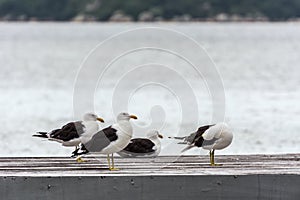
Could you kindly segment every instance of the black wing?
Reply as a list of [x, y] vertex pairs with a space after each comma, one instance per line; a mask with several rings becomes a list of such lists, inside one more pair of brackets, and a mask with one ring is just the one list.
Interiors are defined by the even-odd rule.
[[93, 136], [91, 140], [84, 144], [83, 145], [83, 146], [87, 151], [92, 152], [99, 152], [106, 147], [113, 141], [117, 140], [118, 139], [117, 130], [113, 128], [110, 126], [98, 132]]
[[81, 121], [76, 121], [78, 122], [71, 122], [65, 125], [60, 129], [57, 129], [51, 132], [50, 134], [50, 138], [53, 138], [65, 141], [69, 141], [73, 139], [81, 137], [79, 136], [84, 133], [84, 126]]
[[190, 143], [190, 144], [194, 144], [196, 146], [201, 147], [203, 143], [204, 139], [202, 136], [204, 132], [210, 128], [211, 126], [215, 126], [213, 125], [207, 125], [199, 127], [197, 131], [194, 133], [193, 133], [186, 138], [186, 141]]
[[113, 128], [111, 127], [113, 126], [110, 126], [102, 130], [103, 132], [110, 142], [117, 140], [118, 138], [117, 133], [116, 135], [117, 130]]
[[122, 150], [124, 151], [136, 153], [148, 153], [156, 151], [153, 148], [155, 145], [151, 140], [142, 138], [135, 138], [137, 139], [132, 139], [131, 142]]

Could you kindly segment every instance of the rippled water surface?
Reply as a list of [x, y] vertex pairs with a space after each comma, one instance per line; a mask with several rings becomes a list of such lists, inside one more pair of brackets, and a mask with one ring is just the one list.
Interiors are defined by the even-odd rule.
[[[61, 126], [66, 122], [79, 118], [79, 112], [74, 113], [73, 103], [81, 102], [78, 106], [90, 108], [88, 103], [92, 102], [96, 112], [106, 120], [105, 127], [114, 122], [114, 113], [126, 109], [140, 117], [134, 124], [134, 134], [141, 137], [148, 128], [160, 129], [165, 136], [189, 134], [200, 125], [215, 122], [221, 118], [214, 118], [213, 114], [225, 108], [225, 120], [234, 130], [234, 140], [231, 146], [217, 153], [223, 154], [273, 153], [299, 152], [300, 108], [300, 66], [300, 23], [294, 23], [169, 23], [141, 24], [128, 23], [122, 24], [82, 23], [0, 23], [0, 122], [1, 156], [42, 156], [69, 155], [73, 148], [64, 148], [57, 144], [30, 137], [34, 132], [53, 129]], [[204, 49], [200, 54], [190, 44], [190, 39], [177, 39], [176, 33], [168, 35], [144, 31], [143, 34], [133, 32], [129, 37], [110, 40], [107, 46], [103, 45], [83, 64], [95, 66], [87, 72], [78, 70], [86, 56], [98, 44], [114, 34], [142, 27], [158, 27], [179, 32], [187, 35], [204, 47], [216, 66], [220, 76], [204, 76], [214, 65], [208, 62]], [[166, 138], [162, 140], [163, 147], [162, 154], [179, 154], [183, 147]], [[223, 78], [225, 100], [214, 97], [216, 90], [211, 83], [218, 82], [217, 77]], [[196, 66], [201, 66], [202, 78], [180, 55], [189, 55], [197, 60]], [[121, 55], [119, 51], [130, 50], [138, 43], [145, 44], [143, 49], [128, 53], [115, 60], [114, 54]], [[84, 80], [78, 91], [74, 88], [77, 72], [84, 73]], [[195, 149], [186, 153], [190, 154], [206, 154], [204, 150]], [[166, 50], [151, 49], [149, 44], [165, 46]], [[79, 92], [80, 99], [73, 100], [73, 91]], [[92, 91], [91, 98], [84, 93], [85, 89]], [[111, 62], [108, 67], [103, 63], [107, 60]], [[177, 55], [170, 50], [181, 52]], [[91, 81], [96, 77], [98, 82]]]

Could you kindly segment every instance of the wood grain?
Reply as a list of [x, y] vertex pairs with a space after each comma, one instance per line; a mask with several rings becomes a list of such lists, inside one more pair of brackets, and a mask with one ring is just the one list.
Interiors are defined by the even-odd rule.
[[101, 155], [90, 156], [83, 158], [89, 162], [81, 163], [77, 163], [73, 158], [59, 157], [4, 157], [0, 158], [0, 176], [39, 176], [49, 176], [53, 177], [62, 176], [145, 176], [149, 175], [153, 176], [172, 175], [240, 175], [263, 174], [293, 174], [300, 175], [300, 154], [282, 154], [278, 155], [220, 155], [216, 156], [216, 162], [224, 165], [215, 167], [209, 166], [209, 156], [162, 156], [155, 158], [127, 158], [115, 157], [115, 166], [121, 169], [117, 171], [108, 171], [106, 157]]

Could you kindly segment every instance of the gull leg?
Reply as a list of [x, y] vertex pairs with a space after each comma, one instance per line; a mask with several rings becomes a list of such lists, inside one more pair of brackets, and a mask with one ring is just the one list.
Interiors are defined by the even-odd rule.
[[112, 168], [114, 168], [114, 159], [113, 154], [111, 155], [112, 161]]
[[109, 169], [110, 170], [111, 170], [110, 159], [109, 153], [108, 155], [107, 153], [107, 158]]
[[215, 150], [213, 149], [214, 150], [210, 151], [210, 165], [213, 166], [222, 166], [222, 164], [216, 164], [214, 158], [214, 154]]
[[87, 161], [82, 159], [82, 156], [78, 156], [76, 159], [77, 162], [80, 163], [87, 162]]
[[115, 171], [120, 169], [114, 167], [114, 158], [113, 154], [111, 155], [112, 161], [112, 167], [110, 169], [111, 171]]
[[[80, 155], [76, 157], [76, 161], [79, 163], [88, 162], [85, 160], [83, 160], [81, 155]], [[80, 149], [78, 145], [75, 147], [75, 151], [72, 153], [75, 154], [80, 150], [78, 149]], [[76, 155], [72, 155], [74, 156]]]
[[212, 153], [212, 161], [211, 163], [214, 167], [215, 165], [214, 152], [215, 150], [213, 148]]

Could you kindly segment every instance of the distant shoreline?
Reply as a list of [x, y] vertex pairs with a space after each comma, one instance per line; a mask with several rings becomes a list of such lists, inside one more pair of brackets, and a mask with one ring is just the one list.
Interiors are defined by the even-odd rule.
[[148, 22], [140, 21], [76, 21], [70, 20], [70, 21], [50, 20], [30, 20], [26, 21], [22, 20], [0, 20], [0, 23], [72, 23], [76, 24], [77, 22], [78, 24], [85, 23], [89, 24], [87, 23], [112, 24], [161, 24], [170, 24], [174, 23], [185, 24], [191, 23], [189, 24], [214, 23], [223, 24], [227, 24], [250, 23], [248, 24], [255, 23], [300, 23], [300, 20], [296, 20], [278, 21], [183, 21], [146, 21]]
[[8, 0], [0, 0], [0, 21], [62, 21], [99, 22], [97, 21], [106, 22], [110, 21], [117, 22], [208, 22], [255, 22], [259, 21], [273, 22], [300, 21], [300, 4], [299, 0], [280, 1], [266, 0], [262, 1], [258, 0], [246, 1], [248, 0], [235, 1], [213, 0], [192, 0], [188, 1], [176, 0], [171, 0], [163, 1], [157, 0], [145, 1], [129, 0], [125, 1], [117, 0], [91, 0], [87, 1], [77, 0], [67, 0], [61, 1], [45, 0], [41, 1], [31, 0], [16, 1]]

